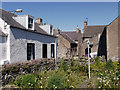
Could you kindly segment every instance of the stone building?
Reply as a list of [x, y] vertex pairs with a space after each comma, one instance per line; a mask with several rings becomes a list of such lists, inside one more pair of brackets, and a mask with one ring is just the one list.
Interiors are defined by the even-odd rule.
[[[57, 61], [57, 37], [54, 36], [48, 32], [47, 31], [53, 30], [49, 28], [51, 27], [46, 27], [42, 29], [38, 18], [36, 22], [34, 22], [34, 17], [30, 15], [17, 15], [4, 10], [1, 10], [0, 8], [0, 12], [2, 15], [2, 17], [0, 17], [0, 52], [1, 50], [0, 56], [3, 56], [1, 57], [0, 58], [0, 64], [2, 64], [18, 62], [29, 60], [44, 58], [55, 58]], [[45, 29], [48, 28], [47, 30]]]
[[114, 61], [119, 59], [120, 57], [120, 38], [119, 40], [120, 35], [120, 31], [118, 27], [120, 26], [120, 22], [119, 20], [120, 16], [119, 16], [108, 25], [91, 26], [88, 26], [86, 20], [84, 23], [84, 31], [83, 35], [82, 50], [82, 54], [83, 56], [87, 56], [88, 52], [87, 43], [88, 39], [89, 39], [89, 40], [92, 45], [89, 49], [90, 51], [90, 56], [94, 58], [94, 57], [99, 56], [105, 56], [106, 59], [109, 60], [107, 59], [112, 59]]
[[[87, 56], [88, 54], [88, 46], [87, 42], [89, 38], [90, 43], [94, 45], [91, 47], [90, 48], [90, 55], [91, 57], [95, 57], [99, 54], [102, 54], [104, 50], [102, 50], [106, 48], [105, 47], [106, 45], [100, 45], [100, 44], [104, 44], [102, 43], [106, 40], [104, 35], [105, 31], [104, 31], [106, 27], [107, 26], [100, 25], [98, 26], [85, 26], [84, 29], [83, 37], [82, 52], [84, 56]], [[100, 40], [105, 40], [103, 41]], [[100, 41], [101, 41], [101, 43], [99, 42]], [[101, 46], [105, 46], [103, 47]], [[105, 55], [104, 53], [103, 55]]]
[[76, 31], [61, 31], [58, 29], [54, 29], [54, 35], [58, 37], [57, 52], [58, 58], [64, 58], [62, 57], [66, 58], [70, 58], [75, 57], [81, 55], [81, 50], [80, 52], [81, 46], [82, 45], [78, 45], [82, 42], [82, 37], [81, 30], [77, 27]]
[[120, 27], [119, 29], [120, 25], [120, 16], [118, 17], [114, 20], [108, 25], [106, 31], [107, 31], [106, 34], [107, 32], [106, 38], [107, 36], [107, 55], [108, 59], [111, 59], [116, 60], [120, 59]]

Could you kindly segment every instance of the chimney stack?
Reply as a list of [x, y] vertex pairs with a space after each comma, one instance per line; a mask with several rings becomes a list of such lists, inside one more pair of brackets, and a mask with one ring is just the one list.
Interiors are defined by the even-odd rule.
[[87, 21], [84, 21], [84, 29], [87, 25]]
[[78, 25], [77, 26], [76, 32], [79, 33], [80, 31]]
[[53, 29], [53, 32], [56, 37], [59, 33], [60, 35], [60, 29]]
[[41, 24], [39, 25], [43, 25], [42, 18], [36, 18], [36, 23]]

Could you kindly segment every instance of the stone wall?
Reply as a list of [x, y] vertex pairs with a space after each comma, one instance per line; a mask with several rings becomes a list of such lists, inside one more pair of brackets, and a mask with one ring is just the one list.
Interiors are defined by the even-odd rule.
[[100, 35], [100, 37], [98, 36], [99, 39], [98, 44], [98, 50], [97, 53], [98, 51], [98, 56], [105, 56], [105, 57], [107, 61], [107, 44], [106, 31], [106, 27], [104, 30]]
[[40, 60], [32, 60], [24, 62], [17, 63], [7, 64], [2, 66], [2, 85], [6, 85], [7, 84], [13, 79], [14, 81], [15, 77], [17, 77], [18, 75], [30, 73], [34, 73], [36, 71], [49, 70], [53, 70], [55, 68], [55, 64], [54, 59], [42, 59]]
[[118, 48], [119, 50], [118, 43], [118, 37], [119, 39], [118, 34], [118, 18], [117, 18], [107, 26], [107, 55], [108, 59], [112, 59], [114, 61], [118, 60]]
[[[106, 52], [107, 54], [106, 49], [106, 29], [101, 33], [100, 33], [97, 35], [91, 38], [89, 38], [90, 45], [91, 44], [93, 44], [92, 47], [89, 47], [91, 48], [91, 52], [90, 53], [91, 57], [98, 56], [106, 56]], [[83, 40], [82, 47], [82, 55], [85, 56], [85, 49], [87, 49], [88, 47], [87, 40], [85, 40], [84, 42]]]
[[[120, 60], [120, 15], [118, 18], [118, 57]], [[120, 3], [119, 2], [119, 4], [120, 4]], [[119, 11], [120, 11], [120, 10], [119, 9]]]
[[62, 58], [65, 57], [70, 57], [70, 52], [69, 54], [70, 47], [70, 43], [64, 38], [59, 34], [58, 39], [58, 45], [57, 50], [58, 54], [57, 52], [58, 57]]
[[81, 57], [82, 57], [82, 42], [83, 40], [81, 31], [79, 32], [78, 41], [78, 56]]
[[82, 52], [82, 56], [85, 56], [85, 50], [88, 46], [87, 45], [87, 41], [83, 41], [81, 47], [82, 47], [82, 51], [80, 52]]

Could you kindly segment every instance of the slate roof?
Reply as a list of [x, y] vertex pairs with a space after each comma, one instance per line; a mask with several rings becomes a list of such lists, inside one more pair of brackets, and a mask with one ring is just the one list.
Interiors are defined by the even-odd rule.
[[79, 34], [75, 31], [69, 31], [65, 32], [67, 31], [64, 31], [60, 32], [60, 34], [61, 35], [71, 43], [75, 43], [75, 41], [78, 41], [78, 36]]
[[10, 13], [7, 11], [0, 9], [0, 13], [2, 13], [2, 18], [6, 23], [12, 27], [17, 28], [24, 30], [28, 30], [27, 31], [41, 34], [49, 36], [56, 37], [51, 35], [50, 35], [41, 28], [39, 27], [37, 23], [35, 23], [35, 30], [34, 31], [26, 29], [26, 28], [13, 19], [12, 17], [16, 17], [18, 15], [11, 13]]
[[92, 37], [102, 32], [103, 32], [103, 31], [107, 25], [99, 25], [95, 26], [86, 26], [88, 27], [84, 28], [83, 37]]

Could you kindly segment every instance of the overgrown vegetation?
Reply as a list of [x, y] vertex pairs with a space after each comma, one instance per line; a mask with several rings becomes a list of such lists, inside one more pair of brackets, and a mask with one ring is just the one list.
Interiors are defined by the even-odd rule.
[[113, 61], [111, 59], [106, 62], [102, 62], [100, 58], [98, 57], [92, 61], [95, 63], [91, 64], [91, 78], [89, 81], [88, 76], [88, 67], [87, 63], [81, 63], [83, 64], [77, 63], [73, 60], [67, 62], [67, 61], [63, 59], [60, 64], [60, 67], [56, 68], [55, 70], [51, 70], [47, 71], [48, 70], [40, 71], [28, 74], [23, 74], [19, 76], [14, 80], [16, 81], [12, 81], [10, 84], [20, 87], [25, 88], [88, 88], [120, 88], [120, 61], [111, 62]]

